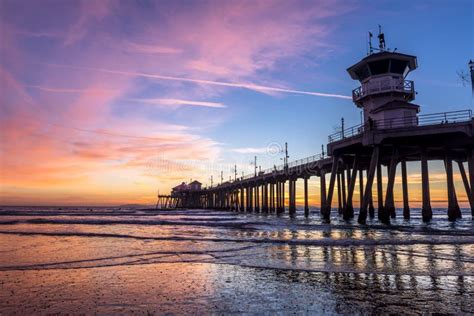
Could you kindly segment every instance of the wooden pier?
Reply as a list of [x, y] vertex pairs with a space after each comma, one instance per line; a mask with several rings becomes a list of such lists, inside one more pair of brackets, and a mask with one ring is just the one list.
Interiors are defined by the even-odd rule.
[[[211, 187], [189, 193], [188, 199], [194, 204], [182, 204], [183, 207], [211, 208], [250, 212], [281, 213], [286, 211], [284, 187], [288, 187], [288, 213], [293, 216], [296, 211], [296, 180], [304, 180], [304, 215], [309, 216], [308, 198], [309, 194], [308, 179], [317, 176], [320, 182], [321, 216], [328, 222], [337, 198], [337, 212], [347, 221], [354, 217], [354, 205], [353, 201], [355, 188], [359, 184], [360, 200], [358, 222], [365, 225], [368, 216], [377, 218], [384, 223], [390, 223], [390, 219], [395, 217], [394, 188], [397, 166], [401, 167], [403, 206], [403, 217], [408, 220], [411, 214], [406, 162], [419, 162], [422, 182], [422, 217], [424, 222], [432, 220], [432, 215], [428, 161], [442, 160], [446, 174], [446, 188], [448, 195], [447, 215], [450, 222], [462, 217], [454, 184], [454, 165], [458, 168], [474, 218], [474, 121], [471, 110], [456, 111], [432, 114], [419, 115], [420, 107], [410, 102], [415, 98], [414, 82], [405, 80], [408, 73], [417, 68], [416, 56], [385, 51], [382, 47], [380, 52], [369, 55], [348, 69], [352, 78], [360, 81], [361, 86], [353, 90], [353, 102], [364, 111], [364, 123], [350, 128], [344, 128], [328, 137], [327, 154], [316, 155], [289, 163]], [[382, 183], [382, 168], [387, 170], [387, 183]], [[373, 193], [375, 193], [377, 204], [377, 214], [375, 210]], [[377, 187], [373, 185], [376, 179]]]

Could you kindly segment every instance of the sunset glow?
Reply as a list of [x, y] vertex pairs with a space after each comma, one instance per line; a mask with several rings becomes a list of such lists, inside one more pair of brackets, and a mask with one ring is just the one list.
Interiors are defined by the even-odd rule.
[[[431, 7], [424, 2], [403, 1], [395, 9], [391, 5], [348, 1], [262, 1], [178, 2], [60, 1], [0, 1], [0, 205], [88, 205], [155, 204], [157, 191], [168, 192], [171, 186], [196, 178], [209, 186], [211, 174], [215, 183], [219, 182], [221, 169], [225, 180], [234, 176], [232, 169], [236, 164], [239, 176], [254, 172], [250, 162], [256, 154], [262, 169], [281, 164], [282, 155], [268, 148], [289, 143], [291, 161], [319, 153], [342, 116], [350, 126], [360, 123], [359, 111], [352, 102], [350, 92], [359, 84], [350, 79], [344, 69], [366, 55], [366, 33], [380, 23], [384, 24], [389, 46], [417, 56], [421, 67], [412, 75], [419, 93], [416, 101], [426, 113], [472, 108], [471, 92], [457, 80], [456, 72], [465, 69], [467, 61], [473, 54], [471, 25], [461, 25], [470, 19], [458, 16], [472, 14], [470, 1], [454, 1], [449, 8]], [[446, 179], [443, 164], [430, 162], [432, 206], [444, 206], [446, 202]], [[414, 208], [421, 201], [420, 168], [418, 163], [409, 163], [409, 186]], [[467, 198], [455, 165], [455, 184], [461, 206], [467, 206]], [[319, 203], [319, 184], [311, 178], [310, 203], [315, 206]], [[403, 7], [408, 23], [399, 24], [399, 15], [393, 15]], [[400, 205], [400, 178], [396, 179], [395, 201]], [[302, 204], [302, 183], [297, 184], [297, 203]], [[431, 24], [433, 19], [460, 23]], [[357, 191], [353, 198], [356, 204], [360, 196]], [[377, 13], [377, 19], [366, 18]]]
[[0, 315], [387, 315], [410, 314], [474, 315], [474, 30], [474, 0], [0, 0]]

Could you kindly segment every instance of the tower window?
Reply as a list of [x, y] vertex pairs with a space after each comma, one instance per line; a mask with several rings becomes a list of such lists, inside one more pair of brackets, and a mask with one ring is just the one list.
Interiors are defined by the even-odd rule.
[[391, 62], [391, 70], [389, 70], [393, 73], [404, 74], [405, 70], [407, 67], [407, 61], [392, 59]]
[[389, 60], [387, 59], [383, 60], [376, 61], [369, 63], [370, 70], [372, 75], [375, 75], [387, 73], [389, 70]]
[[357, 75], [361, 81], [365, 79], [370, 76], [370, 73], [368, 68], [365, 64], [364, 66], [360, 67], [357, 69], [355, 71]]

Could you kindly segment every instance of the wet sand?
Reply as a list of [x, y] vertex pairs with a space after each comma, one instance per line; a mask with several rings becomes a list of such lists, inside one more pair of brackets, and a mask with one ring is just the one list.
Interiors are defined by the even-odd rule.
[[366, 227], [342, 221], [335, 216], [330, 225], [321, 223], [316, 209], [308, 220], [299, 215], [294, 218], [202, 210], [184, 211], [157, 211], [94, 209], [68, 209], [62, 210], [4, 208], [0, 213], [0, 313], [5, 314], [95, 313], [104, 314], [126, 314], [134, 312], [139, 314], [276, 313], [316, 313], [337, 314], [360, 313], [425, 313], [430, 312], [453, 313], [474, 313], [474, 226], [469, 215], [457, 223], [448, 223], [444, 210], [436, 210], [433, 223], [423, 224], [418, 217], [408, 222], [398, 219], [388, 228], [373, 221]]

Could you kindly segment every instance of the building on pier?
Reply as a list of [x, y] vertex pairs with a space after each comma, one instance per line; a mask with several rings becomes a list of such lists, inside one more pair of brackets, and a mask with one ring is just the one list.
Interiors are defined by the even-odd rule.
[[193, 191], [197, 191], [201, 190], [202, 184], [202, 183], [196, 180], [193, 181], [188, 185], [190, 190]]
[[181, 193], [189, 190], [189, 186], [184, 182], [182, 182], [182, 183], [172, 188], [171, 195], [177, 195]]
[[[436, 160], [443, 161], [446, 177], [446, 187], [448, 198], [447, 216], [452, 221], [462, 217], [454, 184], [454, 167], [456, 163], [474, 218], [474, 121], [471, 109], [443, 113], [423, 114], [420, 107], [412, 102], [416, 95], [414, 82], [406, 79], [409, 73], [417, 68], [416, 56], [387, 51], [382, 43], [378, 52], [372, 53], [347, 69], [350, 77], [360, 82], [360, 86], [352, 91], [353, 103], [364, 111], [364, 120], [361, 124], [341, 130], [329, 136], [326, 154], [312, 156], [223, 183], [217, 186], [187, 193], [197, 207], [246, 211], [283, 213], [287, 208], [290, 215], [296, 215], [296, 180], [304, 180], [304, 215], [309, 216], [308, 194], [309, 190], [308, 179], [315, 176], [319, 178], [321, 199], [320, 212], [323, 219], [329, 221], [333, 214], [338, 214], [348, 221], [354, 217], [354, 205], [353, 201], [356, 185], [359, 185], [360, 199], [358, 222], [365, 225], [368, 217], [377, 217], [382, 223], [390, 223], [390, 219], [396, 217], [394, 197], [394, 186], [398, 165], [401, 171], [403, 203], [403, 218], [410, 219], [410, 201], [407, 176], [407, 162], [420, 162], [422, 189], [422, 219], [429, 222], [432, 217], [428, 161]], [[387, 183], [383, 183], [382, 168], [387, 169]], [[332, 200], [337, 200], [337, 213], [333, 211], [335, 204]]]
[[174, 196], [179, 196], [184, 194], [185, 193], [191, 192], [200, 191], [202, 186], [202, 183], [196, 180], [195, 180], [187, 184], [183, 181], [181, 184], [174, 187], [172, 189], [171, 195]]
[[196, 180], [195, 180], [187, 184], [184, 182], [172, 188], [170, 195], [158, 195], [158, 199], [157, 201], [156, 208], [164, 209], [185, 208], [197, 208], [202, 206], [201, 196], [202, 190], [202, 183]]
[[361, 86], [353, 90], [352, 95], [354, 103], [363, 110], [364, 116], [364, 122], [398, 120], [402, 118], [401, 124], [409, 126], [416, 125], [416, 115], [421, 110], [419, 106], [409, 102], [415, 99], [415, 94], [414, 82], [410, 80], [405, 80], [408, 74], [417, 68], [417, 61], [415, 56], [392, 52], [383, 51], [368, 56], [349, 68], [347, 70], [352, 79], [358, 80]]

